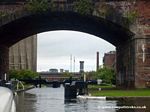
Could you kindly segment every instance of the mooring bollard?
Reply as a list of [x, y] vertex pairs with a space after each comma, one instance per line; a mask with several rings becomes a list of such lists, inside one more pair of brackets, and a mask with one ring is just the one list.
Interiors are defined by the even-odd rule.
[[83, 81], [72, 81], [71, 85], [70, 83], [65, 83], [64, 85], [65, 91], [64, 95], [65, 99], [76, 99], [78, 95], [87, 95], [88, 93], [87, 87], [87, 83]]
[[72, 85], [68, 83], [66, 83], [65, 86], [65, 92], [64, 96], [65, 94], [65, 99], [76, 99], [77, 97], [77, 90], [75, 85]]
[[76, 95], [87, 95], [88, 93], [87, 87], [87, 83], [83, 81], [76, 81], [76, 86], [78, 94]]

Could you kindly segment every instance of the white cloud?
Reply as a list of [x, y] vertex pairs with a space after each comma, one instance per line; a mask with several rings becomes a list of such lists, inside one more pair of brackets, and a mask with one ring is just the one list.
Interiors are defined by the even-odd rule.
[[59, 68], [70, 69], [70, 56], [71, 54], [76, 57], [76, 71], [78, 71], [79, 66], [79, 62], [80, 60], [84, 60], [85, 62], [85, 70], [95, 70], [96, 60], [96, 52], [99, 51], [100, 57], [100, 64], [102, 64], [102, 58], [104, 54], [105, 53], [115, 49], [115, 47], [109, 43], [95, 36], [80, 32], [68, 31], [54, 31], [52, 32], [47, 32], [39, 34], [38, 35], [38, 71], [45, 70], [47, 70], [51, 68]]

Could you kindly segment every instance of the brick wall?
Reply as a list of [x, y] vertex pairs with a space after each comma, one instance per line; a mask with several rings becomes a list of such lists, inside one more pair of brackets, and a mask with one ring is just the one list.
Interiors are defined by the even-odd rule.
[[105, 53], [104, 56], [103, 60], [104, 66], [108, 67], [109, 68], [115, 68], [116, 60], [116, 52], [108, 52], [110, 53]]

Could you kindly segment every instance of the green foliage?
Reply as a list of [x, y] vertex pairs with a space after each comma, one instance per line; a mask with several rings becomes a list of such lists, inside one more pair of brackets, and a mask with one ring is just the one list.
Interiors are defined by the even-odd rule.
[[21, 77], [19, 73], [17, 70], [10, 70], [8, 74], [9, 74], [10, 79], [14, 78], [17, 79], [21, 79], [22, 75]]
[[9, 71], [10, 79], [12, 78], [19, 79], [33, 79], [39, 76], [38, 73], [34, 72], [30, 70], [18, 70], [20, 71], [15, 70], [11, 70]]
[[89, 92], [90, 92], [92, 96], [105, 96], [109, 97], [107, 96], [118, 97], [125, 97], [130, 96], [131, 98], [131, 96], [135, 97], [138, 96], [136, 97], [141, 96], [145, 96], [143, 97], [148, 96], [150, 96], [150, 89], [142, 89], [128, 90], [119, 90], [116, 89], [112, 90], [104, 90], [100, 91], [96, 90], [89, 90]]
[[57, 6], [56, 5], [52, 0], [49, 5], [50, 10], [53, 11], [57, 10]]
[[101, 84], [99, 85], [88, 85], [88, 88], [92, 90], [98, 90], [99, 88], [106, 89], [116, 89], [116, 87], [111, 85], [105, 85]]
[[0, 11], [0, 17], [3, 17], [8, 15], [8, 13], [6, 12]]
[[76, 12], [80, 13], [81, 14], [87, 15], [88, 14], [92, 14], [93, 10], [94, 10], [94, 6], [93, 5], [92, 0], [79, 0], [79, 1], [75, 3], [75, 7], [74, 7]]
[[104, 68], [100, 68], [97, 72], [97, 78], [102, 79], [103, 82], [105, 83], [109, 83], [110, 84], [115, 83], [115, 71], [112, 69], [106, 68], [108, 67], [102, 67]]
[[135, 11], [130, 11], [126, 13], [125, 16], [127, 18], [128, 22], [128, 24], [133, 24], [136, 20], [138, 16], [138, 13]]
[[64, 72], [62, 75], [65, 77], [72, 77], [72, 74], [68, 72]]
[[91, 71], [86, 73], [87, 79], [91, 79], [94, 80], [99, 79], [97, 77], [97, 73], [95, 71]]
[[116, 14], [116, 11], [115, 7], [114, 9], [112, 5], [104, 3], [99, 3], [95, 8], [95, 14], [100, 17], [105, 18], [112, 20], [114, 17], [115, 16], [116, 18], [115, 12]]
[[30, 0], [27, 4], [26, 6], [27, 10], [28, 10], [32, 12], [43, 12], [48, 10], [49, 8], [48, 0]]

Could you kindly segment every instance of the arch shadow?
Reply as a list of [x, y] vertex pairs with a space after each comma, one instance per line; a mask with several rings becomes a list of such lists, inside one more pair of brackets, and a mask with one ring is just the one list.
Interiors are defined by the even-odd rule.
[[109, 42], [115, 46], [118, 46], [126, 42], [130, 39], [131, 39], [134, 34], [132, 32], [125, 28], [102, 18], [94, 16], [88, 15], [81, 15], [77, 13], [73, 12], [44, 12], [46, 13], [30, 14], [29, 15], [15, 20], [0, 27], [0, 44], [3, 45], [10, 46], [19, 41], [29, 36], [39, 33], [47, 31], [62, 30], [70, 30], [83, 32], [91, 34], [99, 37]]

